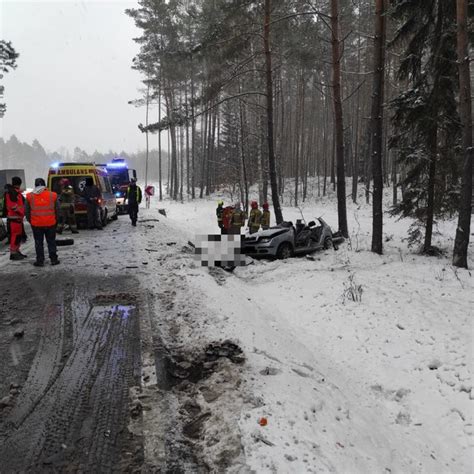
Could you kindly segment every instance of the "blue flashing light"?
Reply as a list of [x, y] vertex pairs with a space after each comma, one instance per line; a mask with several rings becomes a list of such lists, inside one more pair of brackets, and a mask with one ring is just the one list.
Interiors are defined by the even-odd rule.
[[117, 197], [121, 197], [122, 193], [120, 192], [116, 192], [115, 195]]
[[51, 164], [51, 168], [58, 169], [60, 164], [59, 162], [56, 162]]
[[127, 164], [123, 162], [114, 162], [110, 163], [107, 163], [107, 168], [127, 168]]

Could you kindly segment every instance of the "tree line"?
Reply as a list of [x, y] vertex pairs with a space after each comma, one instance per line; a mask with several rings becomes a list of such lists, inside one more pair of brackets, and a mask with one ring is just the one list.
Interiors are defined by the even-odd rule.
[[[425, 253], [436, 252], [431, 243], [434, 219], [459, 214], [453, 263], [467, 267], [472, 187], [472, 125], [469, 50], [473, 43], [473, 5], [466, 0], [254, 0], [139, 0], [137, 8], [125, 10], [141, 31], [139, 53], [134, 59], [132, 67], [142, 72], [146, 91], [140, 101], [147, 107], [146, 123], [138, 125], [145, 135], [167, 133], [170, 142], [168, 190], [171, 199], [202, 197], [222, 188], [232, 189], [248, 209], [250, 185], [257, 185], [261, 203], [271, 197], [277, 222], [283, 221], [280, 203], [284, 192], [290, 190], [295, 207], [308, 198], [308, 186], [316, 181], [318, 196], [325, 196], [330, 186], [337, 190], [339, 229], [347, 236], [346, 198], [357, 202], [360, 188], [373, 209], [372, 251], [382, 253], [383, 209], [382, 204], [383, 188], [392, 188], [392, 213], [415, 218], [409, 235], [413, 242], [420, 242]], [[166, 177], [160, 173], [160, 188]]]
[[[24, 169], [27, 182], [23, 184], [28, 187], [32, 187], [35, 178], [40, 177], [46, 178], [49, 168], [53, 163], [60, 162], [74, 162], [85, 163], [89, 162], [102, 163], [108, 163], [114, 158], [120, 157], [125, 159], [130, 168], [136, 169], [140, 180], [145, 176], [146, 159], [146, 152], [142, 151], [135, 153], [128, 153], [124, 151], [119, 152], [111, 151], [104, 153], [96, 151], [90, 155], [79, 147], [75, 147], [71, 154], [66, 148], [61, 148], [57, 151], [52, 152], [46, 151], [38, 140], [36, 139], [30, 144], [21, 141], [13, 134], [7, 141], [0, 137], [0, 169]], [[156, 167], [150, 167], [148, 175], [151, 181], [157, 182], [159, 177]], [[152, 149], [149, 153], [149, 158], [151, 162], [157, 162], [158, 158], [158, 153], [157, 149]], [[167, 160], [165, 159], [163, 165], [163, 171], [167, 173]], [[163, 156], [167, 158], [167, 152], [163, 152]]]

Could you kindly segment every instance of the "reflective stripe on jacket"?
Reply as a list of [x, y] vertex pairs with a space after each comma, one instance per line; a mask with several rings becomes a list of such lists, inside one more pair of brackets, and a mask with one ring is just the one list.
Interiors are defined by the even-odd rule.
[[260, 226], [261, 218], [262, 214], [260, 210], [258, 209], [251, 209], [248, 222], [248, 226], [252, 228], [257, 228], [257, 230]]
[[56, 225], [56, 217], [57, 195], [56, 193], [49, 191], [46, 189], [39, 193], [31, 193], [27, 195], [27, 199], [30, 210], [30, 222], [32, 226], [39, 227], [51, 227]]
[[13, 200], [10, 192], [5, 193], [5, 197], [6, 215], [9, 220], [23, 221], [24, 215], [25, 217], [25, 212], [24, 199], [20, 192], [15, 190], [16, 194], [16, 201]]
[[232, 215], [232, 220], [231, 222], [232, 226], [240, 226], [240, 227], [244, 226], [245, 222], [246, 215], [243, 211], [239, 210], [234, 210], [234, 211]]
[[133, 186], [129, 186], [127, 190], [126, 197], [127, 201], [128, 199], [128, 204], [140, 204], [142, 200], [142, 192], [140, 187], [139, 186], [135, 186], [135, 190]]

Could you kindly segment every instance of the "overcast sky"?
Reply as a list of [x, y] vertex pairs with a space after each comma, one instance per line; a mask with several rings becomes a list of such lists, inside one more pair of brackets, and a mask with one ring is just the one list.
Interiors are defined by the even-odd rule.
[[137, 128], [137, 124], [144, 121], [144, 109], [131, 106], [127, 102], [138, 97], [141, 84], [141, 75], [130, 67], [133, 58], [138, 51], [138, 45], [132, 40], [141, 33], [123, 10], [137, 6], [137, 1], [95, 0], [28, 1], [16, 0], [0, 0], [0, 39], [9, 40], [20, 55], [17, 68], [4, 76], [6, 111], [5, 117], [0, 120], [0, 125], [3, 138], [7, 139], [14, 133], [20, 141], [30, 142], [36, 137], [49, 152], [64, 146], [71, 150], [77, 145], [91, 154], [95, 149], [104, 152], [111, 150], [133, 152], [144, 148], [144, 137]]

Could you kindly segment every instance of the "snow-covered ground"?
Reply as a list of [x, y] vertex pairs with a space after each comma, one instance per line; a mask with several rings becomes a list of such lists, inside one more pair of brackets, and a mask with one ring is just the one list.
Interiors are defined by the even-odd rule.
[[[258, 261], [246, 267], [239, 267], [231, 274], [200, 267], [191, 262], [174, 271], [194, 307], [194, 316], [179, 343], [193, 345], [203, 339], [232, 339], [243, 349], [247, 360], [242, 373], [243, 385], [239, 390], [240, 401], [214, 401], [202, 435], [203, 453], [212, 458], [227, 440], [236, 440], [229, 433], [212, 449], [209, 442], [219, 434], [219, 427], [240, 436], [245, 456], [233, 469], [240, 472], [244, 466], [259, 472], [471, 472], [473, 448], [472, 332], [473, 282], [470, 272], [452, 267], [450, 261], [455, 221], [440, 222], [434, 243], [447, 250], [447, 258], [433, 258], [416, 255], [404, 241], [409, 222], [385, 217], [385, 254], [381, 256], [370, 253], [371, 210], [369, 206], [349, 204], [348, 212], [351, 240], [343, 244], [337, 252], [332, 250], [315, 254], [315, 261], [301, 258], [284, 261]], [[215, 233], [215, 199], [183, 203], [166, 202], [167, 222], [192, 240], [194, 234]], [[334, 199], [306, 204], [302, 209], [307, 220], [321, 215], [334, 227], [338, 226]], [[285, 218], [293, 221], [301, 215], [298, 209], [283, 208]], [[230, 413], [233, 408], [240, 411], [233, 421]], [[360, 296], [360, 301], [351, 300], [351, 292]], [[267, 418], [267, 426], [261, 426], [257, 420]]]
[[[472, 415], [473, 408], [472, 363], [474, 282], [470, 272], [450, 266], [455, 220], [439, 223], [434, 243], [448, 251], [447, 257], [423, 257], [407, 248], [406, 233], [410, 222], [385, 217], [385, 245], [383, 257], [370, 252], [371, 207], [347, 203], [351, 239], [335, 250], [316, 252], [313, 261], [304, 257], [282, 261], [256, 261], [231, 273], [199, 266], [186, 242], [198, 234], [217, 233], [215, 218], [216, 197], [182, 204], [154, 199], [150, 210], [141, 209], [138, 228], [132, 228], [125, 215], [101, 233], [88, 231], [78, 234], [75, 246], [60, 248], [61, 265], [84, 271], [127, 274], [139, 280], [148, 315], [141, 314], [145, 353], [151, 358], [158, 337], [172, 356], [181, 354], [180, 366], [185, 373], [211, 342], [230, 340], [242, 348], [246, 363], [239, 364], [222, 357], [206, 376], [168, 389], [155, 389], [153, 376], [145, 379], [144, 418], [145, 452], [149, 467], [166, 458], [166, 438], [182, 436], [180, 425], [201, 461], [213, 472], [310, 472], [379, 473], [383, 472], [472, 473], [473, 438]], [[337, 215], [334, 197], [323, 199], [313, 199], [301, 208], [307, 220], [321, 216], [336, 229]], [[295, 221], [301, 211], [284, 206], [284, 218]], [[158, 208], [166, 208], [167, 218], [158, 213]], [[25, 249], [32, 255], [31, 241]], [[474, 264], [471, 244], [470, 267]], [[2, 257], [0, 264], [12, 264]]]

